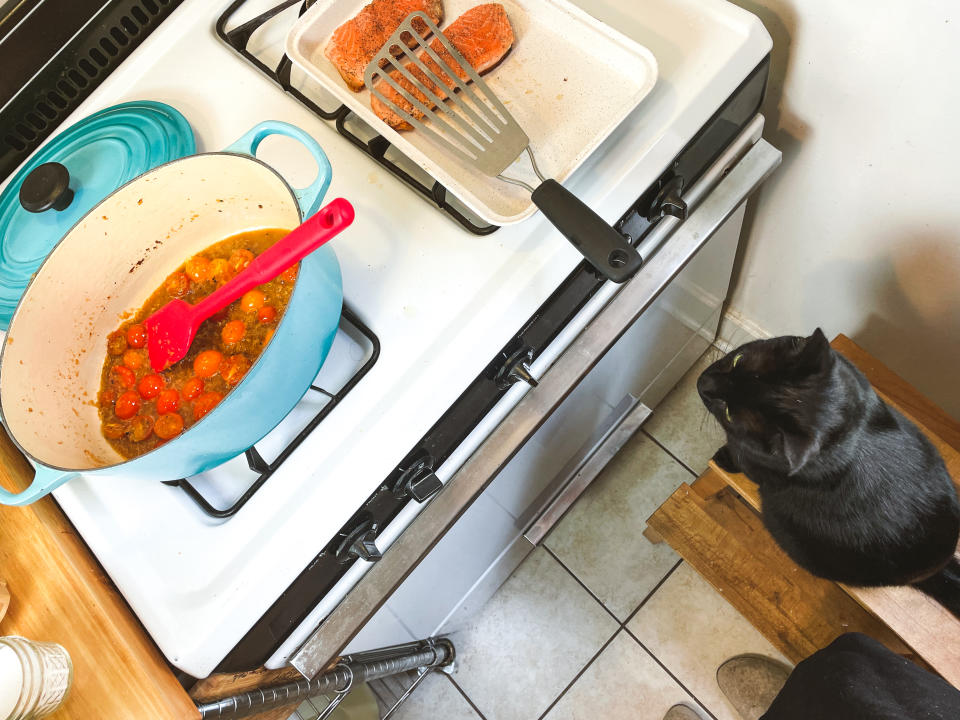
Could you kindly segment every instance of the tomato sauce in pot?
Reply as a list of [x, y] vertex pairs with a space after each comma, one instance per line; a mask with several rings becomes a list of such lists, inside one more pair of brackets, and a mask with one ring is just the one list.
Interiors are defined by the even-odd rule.
[[137, 457], [176, 437], [212, 410], [243, 378], [268, 343], [289, 302], [296, 279], [296, 264], [274, 279], [255, 288], [201, 324], [188, 353], [182, 360], [157, 374], [150, 367], [147, 348], [147, 335], [143, 321], [175, 297], [194, 305], [239, 273], [257, 256], [290, 232], [283, 229], [249, 231], [223, 240], [186, 260], [129, 320], [108, 336], [98, 401], [102, 433], [114, 449], [127, 460]]

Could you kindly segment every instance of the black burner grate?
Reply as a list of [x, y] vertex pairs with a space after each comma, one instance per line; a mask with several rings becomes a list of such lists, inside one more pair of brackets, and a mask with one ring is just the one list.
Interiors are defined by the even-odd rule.
[[289, 444], [285, 446], [273, 461], [268, 463], [254, 447], [249, 448], [245, 453], [249, 468], [258, 475], [252, 483], [233, 504], [225, 508], [217, 508], [187, 479], [166, 481], [165, 484], [181, 488], [206, 514], [218, 519], [225, 519], [235, 515], [262, 486], [304, 440], [336, 407], [369, 371], [378, 360], [380, 353], [380, 341], [376, 335], [356, 314], [348, 305], [344, 304], [341, 316], [341, 329], [346, 322], [357, 330], [370, 344], [372, 349], [368, 358], [346, 382], [335, 393], [312, 384], [308, 392], [317, 392], [330, 399]]
[[[420, 170], [402, 156], [396, 160], [386, 157], [387, 153], [392, 147], [389, 141], [379, 135], [364, 139], [349, 130], [347, 126], [353, 113], [345, 104], [327, 111], [294, 86], [291, 79], [292, 62], [285, 53], [273, 70], [248, 49], [253, 34], [285, 11], [300, 3], [300, 15], [313, 4], [313, 0], [287, 0], [230, 30], [226, 29], [228, 22], [250, 0], [235, 0], [220, 17], [216, 25], [216, 32], [222, 40], [285, 91], [318, 116], [334, 123], [338, 132], [349, 140], [357, 148], [449, 215], [468, 231], [477, 235], [489, 235], [500, 228], [495, 225], [479, 224], [466, 214], [466, 210], [458, 206], [445, 187], [437, 181], [423, 182], [413, 175]], [[409, 170], [401, 166], [400, 161], [409, 165]]]
[[68, 2], [40, 2], [29, 0], [0, 17], [0, 181], [7, 176], [54, 131], [67, 116], [103, 82], [106, 78], [183, 0], [72, 0]]

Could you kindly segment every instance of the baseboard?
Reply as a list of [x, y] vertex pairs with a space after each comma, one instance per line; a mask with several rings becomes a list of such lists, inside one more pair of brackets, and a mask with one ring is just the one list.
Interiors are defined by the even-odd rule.
[[772, 334], [732, 308], [728, 308], [722, 315], [714, 345], [723, 352], [726, 353], [741, 345], [754, 340], [770, 338]]

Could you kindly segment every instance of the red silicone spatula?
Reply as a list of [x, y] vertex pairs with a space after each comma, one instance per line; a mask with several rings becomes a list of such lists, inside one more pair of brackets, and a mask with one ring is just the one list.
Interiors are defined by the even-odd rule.
[[250, 265], [228, 282], [195, 305], [191, 305], [175, 298], [145, 320], [144, 325], [147, 331], [149, 357], [152, 368], [158, 372], [182, 359], [187, 353], [201, 323], [212, 315], [240, 297], [249, 290], [272, 279], [289, 267], [334, 237], [353, 222], [355, 215], [352, 205], [344, 198], [337, 198], [322, 208], [313, 216], [253, 260]]

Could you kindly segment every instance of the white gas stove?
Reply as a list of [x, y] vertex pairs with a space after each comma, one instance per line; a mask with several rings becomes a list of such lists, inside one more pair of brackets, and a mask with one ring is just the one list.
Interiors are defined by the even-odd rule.
[[[283, 120], [306, 130], [322, 144], [334, 169], [328, 197], [346, 196], [356, 207], [356, 223], [332, 244], [341, 263], [346, 303], [380, 340], [380, 354], [367, 373], [230, 519], [218, 519], [203, 513], [181, 488], [113, 479], [75, 479], [54, 495], [171, 664], [197, 678], [209, 675], [384, 482], [421, 439], [580, 264], [582, 257], [540, 216], [483, 237], [469, 233], [409, 189], [219, 40], [213, 28], [224, 7], [206, 0], [186, 0], [67, 118], [67, 124], [109, 105], [135, 99], [159, 100], [181, 110], [194, 128], [200, 153], [224, 148], [261, 120]], [[652, 50], [661, 74], [655, 90], [574, 176], [567, 186], [611, 223], [616, 222], [657, 179], [770, 52], [770, 40], [757, 18], [721, 0], [579, 0], [579, 6]], [[316, 385], [334, 394], [372, 355], [371, 341], [345, 323]], [[191, 481], [215, 506], [228, 506], [243, 494], [252, 476], [243, 457]], [[269, 464], [329, 399], [315, 391], [256, 449]], [[298, 627], [294, 640], [272, 654], [277, 666], [347, 592], [370, 564], [359, 559]], [[266, 141], [260, 155], [298, 186], [313, 172], [285, 140]], [[411, 501], [376, 539], [382, 553], [424, 506]], [[495, 423], [477, 432], [435, 472], [446, 482]], [[275, 62], [282, 51], [283, 33], [262, 31], [249, 46]], [[234, 25], [277, 3], [270, 0], [249, 0], [230, 24]]]

